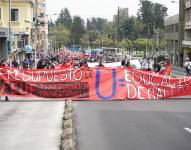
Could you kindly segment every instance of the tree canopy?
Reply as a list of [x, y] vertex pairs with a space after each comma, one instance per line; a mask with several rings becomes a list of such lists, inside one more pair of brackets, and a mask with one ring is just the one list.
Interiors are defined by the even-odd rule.
[[[139, 0], [139, 9], [136, 16], [129, 16], [128, 12], [128, 8], [120, 8], [118, 12], [114, 16], [113, 21], [109, 21], [106, 19], [100, 17], [96, 18], [96, 17], [89, 18], [85, 21], [79, 16], [72, 16], [67, 8], [62, 9], [55, 23], [53, 22], [49, 22], [49, 31], [51, 31], [51, 35], [55, 35], [59, 47], [67, 46], [75, 44], [76, 45], [80, 45], [85, 48], [90, 47], [95, 48], [101, 46], [113, 47], [117, 47], [117, 40], [120, 40], [120, 45], [118, 46], [128, 49], [129, 47], [134, 48], [134, 45], [144, 48], [145, 46], [145, 41], [144, 39], [148, 38], [148, 40], [153, 41], [156, 33], [156, 31], [161, 35], [164, 27], [164, 19], [167, 15], [167, 8], [163, 5], [158, 3], [154, 3], [148, 0]], [[160, 37], [159, 42], [160, 40], [159, 46], [164, 48], [165, 44], [162, 36], [159, 36]], [[148, 43], [148, 47], [153, 47], [154, 45]], [[119, 29], [118, 26], [118, 20], [119, 22]]]

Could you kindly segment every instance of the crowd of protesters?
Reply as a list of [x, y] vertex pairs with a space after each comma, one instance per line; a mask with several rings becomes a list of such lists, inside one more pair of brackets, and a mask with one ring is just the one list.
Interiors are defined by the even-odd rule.
[[[113, 63], [122, 61], [121, 62], [121, 68], [135, 68], [137, 67], [132, 64], [131, 63], [131, 59], [127, 57], [120, 56], [114, 55], [101, 55], [103, 56], [98, 55], [93, 57], [84, 55], [75, 55], [70, 53], [58, 52], [50, 52], [46, 54], [44, 53], [38, 53], [36, 58], [37, 58], [35, 63], [34, 59], [29, 58], [31, 57], [26, 57], [24, 61], [20, 65], [15, 59], [13, 60], [12, 61], [10, 66], [10, 61], [4, 61], [0, 62], [0, 66], [5, 66], [22, 69], [29, 69], [33, 68], [40, 69], [56, 69], [73, 68], [88, 67], [88, 63], [95, 63], [99, 64], [95, 67], [104, 67], [105, 62], [106, 63]], [[167, 75], [170, 75], [171, 71], [171, 66], [170, 61], [168, 57], [160, 56], [162, 57], [152, 58], [147, 58], [139, 59], [139, 61], [141, 68], [139, 68], [139, 69], [147, 71], [153, 71], [159, 73], [163, 73]], [[191, 61], [188, 58], [184, 64], [187, 76], [191, 76]]]

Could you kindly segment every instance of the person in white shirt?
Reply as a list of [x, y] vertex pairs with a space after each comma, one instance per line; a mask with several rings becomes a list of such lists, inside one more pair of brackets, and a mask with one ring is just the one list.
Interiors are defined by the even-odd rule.
[[187, 58], [185, 64], [184, 62], [184, 66], [186, 70], [186, 75], [189, 76], [191, 75], [191, 63], [189, 59], [190, 58]]

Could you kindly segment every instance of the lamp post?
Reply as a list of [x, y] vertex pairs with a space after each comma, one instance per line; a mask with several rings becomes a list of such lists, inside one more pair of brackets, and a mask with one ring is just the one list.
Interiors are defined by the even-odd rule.
[[119, 30], [120, 22], [120, 13], [119, 15], [120, 11], [120, 7], [118, 5], [118, 12], [117, 17], [118, 21], [117, 22], [117, 51], [119, 51], [119, 41], [120, 39], [119, 32], [120, 28]]
[[101, 47], [101, 35], [99, 30], [98, 34], [99, 32], [99, 50]]
[[49, 17], [48, 21], [49, 19], [49, 21], [50, 26], [47, 27], [51, 29], [49, 29], [50, 35], [48, 39], [50, 43], [50, 49], [49, 47], [50, 50], [54, 49], [54, 51], [57, 46], [56, 38], [56, 34], [54, 35], [55, 37], [53, 37], [53, 28], [52, 23], [53, 25], [52, 17], [54, 16], [61, 15], [59, 14], [55, 14], [57, 13], [53, 14], [46, 14], [48, 15], [45, 15]]
[[[7, 31], [9, 31], [8, 35], [9, 33], [8, 38], [8, 43], [7, 41], [8, 45], [7, 43], [8, 47], [8, 55], [12, 56], [11, 55], [11, 38], [12, 34], [11, 27], [11, 6], [12, 8], [11, 4], [12, 6], [12, 2], [13, 1], [9, 0], [9, 30]], [[10, 67], [11, 65], [11, 56], [10, 58]]]
[[37, 40], [38, 28], [37, 24], [38, 14], [37, 15], [38, 11], [38, 0], [35, 0], [35, 34], [34, 47], [34, 58], [35, 56], [34, 61], [34, 65], [36, 69], [36, 67], [37, 61], [36, 63], [37, 59], [36, 61], [37, 53]]
[[100, 31], [96, 31], [99, 35], [99, 49], [101, 49], [101, 35]]
[[148, 24], [144, 26], [147, 27], [146, 38], [146, 49], [144, 53], [145, 58], [147, 56], [148, 48], [148, 42], [150, 31], [149, 27], [151, 26], [148, 26], [152, 23], [148, 23]]

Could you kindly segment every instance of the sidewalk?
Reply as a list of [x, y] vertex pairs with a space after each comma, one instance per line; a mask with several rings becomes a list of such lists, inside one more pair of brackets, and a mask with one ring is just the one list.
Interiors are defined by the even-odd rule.
[[186, 76], [185, 68], [183, 67], [172, 66], [172, 75], [175, 76]]
[[172, 69], [180, 72], [185, 72], [185, 68], [183, 67], [172, 66]]

